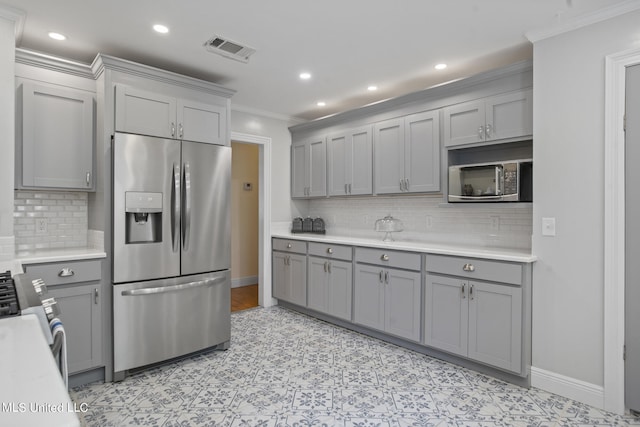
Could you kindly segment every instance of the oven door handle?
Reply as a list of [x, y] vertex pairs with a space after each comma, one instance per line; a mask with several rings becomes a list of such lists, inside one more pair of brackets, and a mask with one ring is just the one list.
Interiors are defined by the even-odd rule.
[[161, 287], [126, 290], [121, 292], [121, 296], [135, 296], [157, 294], [166, 293], [207, 286], [213, 285], [224, 280], [226, 277], [218, 277], [216, 278], [208, 279], [201, 281], [192, 282], [188, 283], [169, 286]]

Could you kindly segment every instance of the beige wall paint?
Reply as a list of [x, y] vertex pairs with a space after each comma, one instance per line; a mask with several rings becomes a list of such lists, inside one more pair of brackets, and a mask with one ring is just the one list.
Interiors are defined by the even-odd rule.
[[[259, 177], [259, 146], [254, 144], [248, 144], [232, 142], [232, 179], [231, 212], [232, 216], [231, 227], [232, 243], [231, 247], [232, 253], [232, 260], [231, 265], [232, 279], [258, 276], [258, 243]], [[243, 190], [244, 182], [252, 184], [252, 191]]]

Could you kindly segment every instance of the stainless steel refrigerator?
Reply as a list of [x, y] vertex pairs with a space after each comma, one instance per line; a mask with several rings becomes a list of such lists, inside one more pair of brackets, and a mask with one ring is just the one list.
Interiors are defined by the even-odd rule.
[[113, 280], [114, 380], [124, 379], [126, 371], [211, 347], [228, 348], [230, 337], [230, 192], [231, 147], [127, 134], [115, 133], [113, 145]]

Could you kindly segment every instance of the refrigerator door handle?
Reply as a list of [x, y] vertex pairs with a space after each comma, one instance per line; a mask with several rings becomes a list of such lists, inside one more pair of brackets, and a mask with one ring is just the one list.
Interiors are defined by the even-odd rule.
[[172, 184], [172, 188], [171, 201], [172, 205], [171, 218], [172, 244], [173, 252], [178, 252], [179, 248], [180, 222], [179, 223], [180, 213], [180, 189], [181, 185], [180, 180], [181, 179], [180, 172], [180, 166], [176, 164], [173, 165]]
[[225, 277], [218, 277], [200, 281], [198, 281], [175, 285], [162, 287], [149, 288], [135, 289], [123, 291], [121, 293], [122, 296], [136, 296], [154, 294], [158, 294], [178, 291], [195, 288], [199, 287], [210, 286], [225, 280]]
[[183, 214], [182, 218], [183, 224], [183, 250], [187, 251], [189, 247], [190, 234], [191, 218], [191, 179], [190, 166], [189, 162], [185, 162], [184, 167], [184, 180], [183, 187], [184, 185], [183, 198]]

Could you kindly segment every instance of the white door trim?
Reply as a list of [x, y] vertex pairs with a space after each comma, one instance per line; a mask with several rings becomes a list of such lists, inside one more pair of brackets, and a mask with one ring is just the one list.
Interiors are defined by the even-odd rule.
[[271, 164], [272, 138], [236, 132], [231, 131], [231, 141], [255, 144], [259, 145], [260, 150], [259, 157], [259, 250], [258, 301], [259, 305], [263, 307], [268, 307], [274, 305], [275, 301], [272, 297], [271, 288], [271, 226]]
[[625, 107], [625, 68], [640, 63], [640, 48], [609, 55], [605, 59], [605, 165], [604, 248], [604, 409], [621, 414], [625, 412], [624, 393], [624, 365], [623, 358], [624, 333], [625, 253], [625, 155], [623, 123]]

